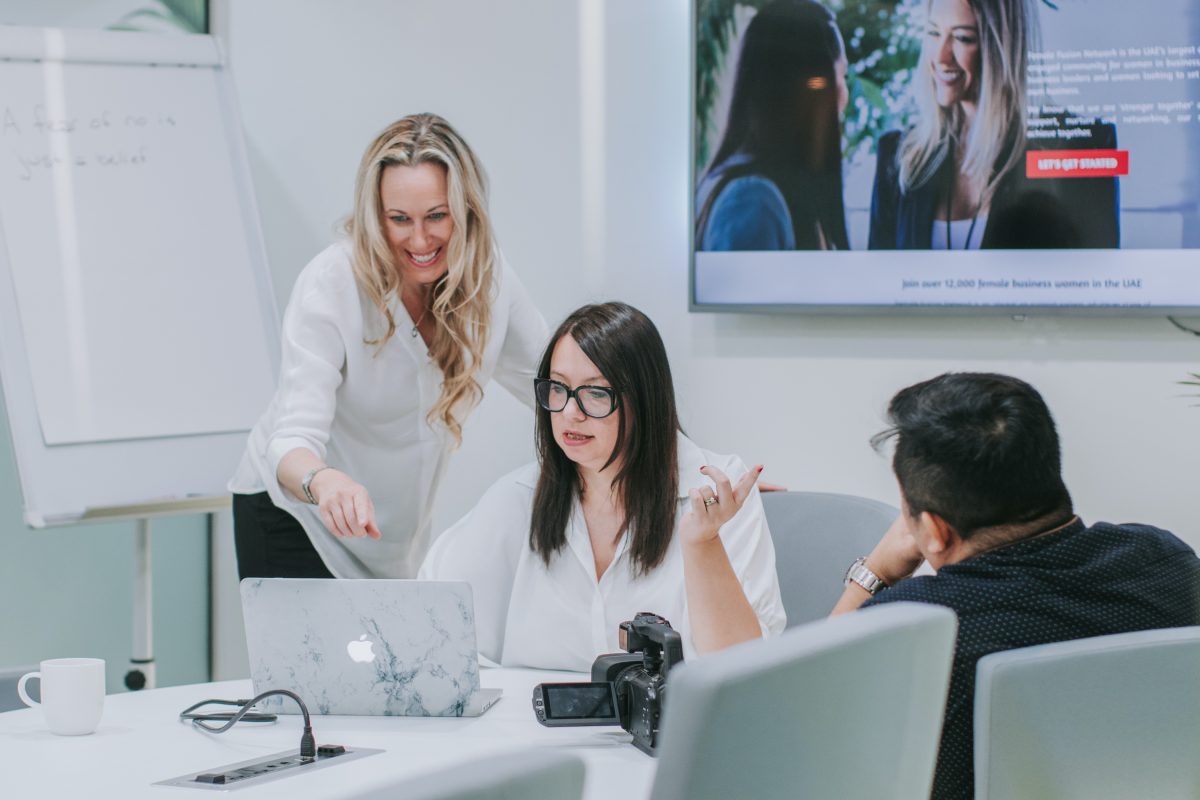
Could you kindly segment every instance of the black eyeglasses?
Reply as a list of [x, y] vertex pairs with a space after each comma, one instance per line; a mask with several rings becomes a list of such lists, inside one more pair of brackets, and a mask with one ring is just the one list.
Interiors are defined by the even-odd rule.
[[551, 412], [561, 412], [570, 398], [574, 397], [579, 408], [586, 416], [599, 419], [611, 415], [616, 409], [616, 391], [610, 387], [582, 385], [572, 389], [559, 381], [548, 379], [535, 379], [534, 383], [536, 400], [541, 407]]

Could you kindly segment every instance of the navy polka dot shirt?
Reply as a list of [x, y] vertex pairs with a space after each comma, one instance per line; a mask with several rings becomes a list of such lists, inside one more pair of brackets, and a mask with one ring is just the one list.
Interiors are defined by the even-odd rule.
[[943, 567], [937, 575], [910, 578], [866, 601], [865, 607], [906, 600], [946, 606], [958, 614], [958, 636], [932, 796], [937, 800], [973, 797], [973, 710], [976, 662], [983, 656], [998, 651], [1100, 635], [1200, 624], [1200, 563], [1192, 549], [1170, 533], [1147, 525], [1100, 523], [1090, 528], [1077, 520], [1065, 529], [1016, 542]]

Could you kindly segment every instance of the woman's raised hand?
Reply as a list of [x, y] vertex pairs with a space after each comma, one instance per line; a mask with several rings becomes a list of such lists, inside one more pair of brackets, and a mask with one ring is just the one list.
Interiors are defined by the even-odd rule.
[[319, 512], [324, 525], [337, 537], [356, 538], [367, 536], [376, 539], [381, 538], [381, 533], [376, 524], [374, 507], [366, 488], [341, 471], [331, 468], [323, 469], [314, 476], [310, 484], [310, 490], [318, 502]]
[[684, 543], [702, 543], [717, 538], [721, 526], [730, 520], [741, 508], [763, 469], [761, 465], [753, 467], [733, 484], [719, 468], [705, 465], [699, 470], [715, 484], [714, 488], [706, 487], [689, 490], [690, 506], [680, 523], [680, 532]]

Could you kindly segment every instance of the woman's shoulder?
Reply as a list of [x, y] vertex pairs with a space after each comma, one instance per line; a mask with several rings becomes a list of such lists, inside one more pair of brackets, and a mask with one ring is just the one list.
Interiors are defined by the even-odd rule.
[[295, 285], [297, 293], [306, 293], [316, 291], [326, 294], [332, 293], [337, 294], [353, 292], [357, 295], [357, 286], [354, 275], [352, 250], [349, 241], [342, 239], [331, 244], [311, 259], [297, 277]]
[[[876, 159], [874, 190], [872, 205], [872, 220], [874, 225], [881, 219], [891, 215], [881, 210], [898, 202], [900, 193], [900, 174], [899, 151], [905, 132], [896, 128], [883, 134], [876, 142]], [[883, 246], [889, 249], [894, 246], [894, 233], [884, 236], [885, 242], [881, 243], [877, 238], [877, 232], [873, 226], [871, 244], [872, 248]]]
[[719, 207], [723, 209], [737, 208], [746, 203], [757, 205], [776, 205], [786, 210], [786, 200], [775, 182], [758, 170], [752, 158], [747, 154], [738, 152], [712, 167], [701, 180], [697, 188], [697, 208], [710, 201], [716, 214]]
[[527, 515], [531, 508], [533, 495], [538, 481], [539, 471], [537, 462], [533, 461], [525, 464], [500, 477], [485, 491], [477, 505], [477, 509], [486, 509], [493, 512], [512, 511], [524, 511]]
[[745, 203], [752, 203], [758, 205], [774, 205], [786, 210], [786, 202], [782, 193], [773, 180], [761, 174], [751, 174], [734, 178], [720, 191], [715, 202], [714, 214], [717, 208], [727, 203], [738, 205]]
[[776, 184], [768, 177], [755, 173], [734, 178], [718, 190], [712, 202], [704, 237], [702, 250], [782, 250], [795, 248], [795, 236], [790, 213], [785, 198]]
[[505, 491], [515, 494], [531, 496], [536, 487], [539, 475], [539, 463], [535, 460], [526, 463], [514, 469], [495, 482], [494, 487], [505, 487]]
[[901, 129], [892, 129], [880, 136], [876, 144], [876, 153], [877, 157], [876, 168], [877, 173], [898, 174], [898, 155], [904, 133]]
[[532, 498], [537, 479], [537, 465], [535, 461], [517, 468], [493, 482], [469, 511], [437, 539], [427, 559], [427, 564], [438, 562], [447, 557], [447, 553], [459, 554], [483, 547], [518, 547], [527, 539], [532, 507]]
[[493, 296], [497, 298], [512, 291], [512, 285], [519, 282], [519, 278], [502, 250], [497, 246], [494, 250], [492, 272]]
[[880, 155], [887, 154], [893, 155], [897, 152], [904, 133], [902, 129], [891, 129], [880, 136], [877, 145], [877, 150]]

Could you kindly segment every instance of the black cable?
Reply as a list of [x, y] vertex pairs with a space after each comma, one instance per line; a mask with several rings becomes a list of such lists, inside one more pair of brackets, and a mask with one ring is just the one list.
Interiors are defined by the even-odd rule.
[[1200, 337], [1200, 330], [1199, 330], [1186, 326], [1178, 321], [1175, 317], [1169, 315], [1165, 318], [1173, 325], [1180, 330], [1198, 337]]
[[[215, 711], [199, 713], [195, 710], [210, 705], [240, 707], [252, 701], [244, 699], [231, 700], [219, 699], [208, 699], [196, 703], [180, 712], [179, 716], [181, 721], [221, 722], [230, 720], [234, 715], [234, 711]], [[252, 723], [271, 723], [277, 721], [277, 715], [263, 712], [249, 711], [241, 716], [240, 721]]]
[[[233, 701], [211, 700], [198, 703], [181, 712], [180, 720], [189, 719], [194, 726], [209, 733], [218, 734], [228, 730], [240, 721], [270, 722], [275, 720], [275, 715], [249, 711], [253, 706], [265, 698], [276, 695], [288, 696], [297, 703], [303, 716], [304, 728], [300, 745], [300, 757], [305, 758], [315, 758], [317, 750], [311, 724], [309, 712], [301, 698], [290, 690], [276, 689], [264, 692], [249, 700], [241, 701]], [[239, 709], [226, 717], [226, 713], [208, 714], [193, 714], [196, 708], [211, 703], [227, 705], [240, 705]], [[225, 724], [215, 728], [211, 723], [225, 719]]]

